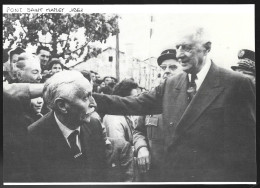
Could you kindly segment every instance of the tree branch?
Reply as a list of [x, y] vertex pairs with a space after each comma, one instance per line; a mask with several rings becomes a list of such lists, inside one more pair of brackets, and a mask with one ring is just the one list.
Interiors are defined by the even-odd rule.
[[90, 39], [90, 40], [86, 42], [83, 46], [71, 52], [72, 53], [74, 53], [79, 50], [87, 46], [89, 42], [91, 42], [92, 39]]

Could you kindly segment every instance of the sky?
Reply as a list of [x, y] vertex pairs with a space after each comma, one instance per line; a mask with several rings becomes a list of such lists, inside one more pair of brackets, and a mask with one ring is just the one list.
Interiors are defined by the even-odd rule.
[[[119, 22], [120, 29], [119, 42], [120, 50], [123, 51], [128, 52], [137, 58], [144, 60], [151, 56], [158, 57], [163, 50], [176, 47], [174, 44], [177, 39], [177, 31], [190, 25], [196, 25], [205, 27], [210, 33], [212, 41], [212, 49], [210, 55], [214, 62], [220, 66], [227, 68], [237, 63], [237, 54], [240, 49], [246, 49], [255, 50], [255, 23], [254, 6], [218, 5], [195, 5], [191, 6], [185, 5], [180, 6], [176, 5], [171, 5], [174, 11], [170, 11], [167, 7], [163, 13], [164, 7], [159, 11], [154, 10], [149, 13], [148, 12], [140, 13], [120, 13], [121, 18]], [[150, 39], [150, 28], [153, 28], [153, 33]], [[113, 45], [115, 40], [107, 42]], [[151, 22], [151, 15], [153, 18], [153, 22]]]

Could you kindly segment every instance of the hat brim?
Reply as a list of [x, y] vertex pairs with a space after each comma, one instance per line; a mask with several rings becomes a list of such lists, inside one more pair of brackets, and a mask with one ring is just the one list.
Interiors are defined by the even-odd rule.
[[231, 66], [231, 69], [235, 71], [235, 70], [239, 69], [251, 72], [252, 72], [254, 75], [255, 71], [247, 67], [241, 66]]
[[161, 65], [163, 61], [170, 59], [172, 59], [177, 60], [176, 55], [171, 53], [166, 54], [162, 55], [157, 59], [158, 66], [159, 65], [160, 66]]
[[231, 66], [232, 71], [233, 70], [236, 70], [240, 67], [235, 66]]

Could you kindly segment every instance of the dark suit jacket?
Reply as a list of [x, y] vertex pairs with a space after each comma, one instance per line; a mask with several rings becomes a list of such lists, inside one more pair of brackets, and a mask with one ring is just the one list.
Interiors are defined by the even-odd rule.
[[237, 73], [217, 67], [213, 62], [209, 71], [199, 90], [187, 108], [187, 86], [188, 82], [186, 73], [181, 73], [170, 78], [150, 92], [144, 93], [136, 97], [130, 97], [122, 98], [115, 96], [110, 96], [94, 94], [99, 110], [104, 113], [115, 114], [129, 114], [133, 115], [152, 114], [163, 113], [163, 140], [165, 153], [164, 166], [164, 177], [161, 181], [223, 181], [245, 182], [256, 181], [255, 122], [255, 89], [249, 79]]
[[24, 112], [29, 108], [30, 104], [30, 99], [29, 84], [20, 83], [18, 84], [9, 84], [3, 86], [3, 182], [27, 182], [28, 180], [27, 174], [28, 174], [27, 138], [27, 129], [26, 122], [24, 118]]
[[117, 139], [108, 137], [109, 143], [106, 144], [106, 161], [108, 166], [108, 170], [107, 179], [110, 182], [132, 182], [134, 179], [134, 163], [133, 150], [129, 142], [126, 141], [122, 139]]
[[54, 114], [52, 111], [28, 127], [30, 147], [30, 158], [31, 172], [30, 174], [33, 182], [87, 182], [106, 181], [104, 174], [106, 172], [105, 161], [105, 143], [102, 134], [102, 130], [99, 120], [91, 118], [91, 123], [81, 126], [80, 134], [80, 138], [82, 154], [79, 158], [74, 159], [69, 146], [66, 141], [54, 118]]

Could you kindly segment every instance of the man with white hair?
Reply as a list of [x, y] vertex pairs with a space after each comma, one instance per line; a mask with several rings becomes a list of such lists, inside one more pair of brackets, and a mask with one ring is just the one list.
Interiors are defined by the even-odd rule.
[[[174, 182], [255, 182], [256, 178], [255, 125], [256, 121], [255, 112], [255, 90], [251, 81], [237, 73], [218, 67], [208, 56], [211, 49], [211, 41], [207, 36], [203, 28], [197, 28], [193, 30], [187, 30], [186, 35], [182, 36], [176, 46], [177, 53], [176, 56], [180, 63], [184, 72], [168, 78], [159, 86], [149, 92], [143, 93], [135, 97], [122, 97], [93, 94], [98, 106], [99, 112], [107, 114], [122, 114], [137, 115], [162, 113], [163, 117], [163, 129], [162, 134], [164, 147], [163, 154], [163, 173], [161, 181]], [[159, 136], [156, 132], [152, 132], [155, 141]]]
[[19, 83], [40, 83], [41, 79], [42, 79], [41, 72], [40, 59], [36, 56], [32, 54], [27, 53], [23, 53], [18, 56], [18, 60], [16, 64], [16, 74]]
[[28, 127], [29, 135], [30, 150], [31, 180], [38, 182], [75, 182], [104, 181], [105, 165], [105, 142], [103, 138], [101, 124], [97, 119], [91, 118], [91, 114], [95, 111], [96, 103], [92, 96], [92, 86], [86, 78], [78, 71], [64, 71], [55, 74], [46, 81], [43, 91], [44, 102], [53, 110], [39, 120]]

